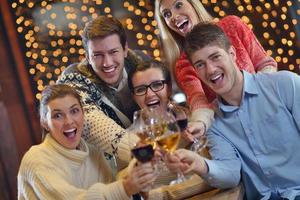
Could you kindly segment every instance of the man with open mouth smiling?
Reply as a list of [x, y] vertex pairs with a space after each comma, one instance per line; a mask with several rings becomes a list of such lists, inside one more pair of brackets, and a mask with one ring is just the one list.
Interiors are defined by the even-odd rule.
[[184, 46], [186, 54], [193, 65], [200, 79], [217, 94], [215, 120], [207, 132], [208, 145], [212, 159], [207, 159], [186, 150], [179, 150], [170, 156], [166, 163], [172, 170], [180, 168], [184, 172], [195, 172], [207, 181], [211, 186], [219, 188], [231, 188], [242, 182], [245, 189], [245, 197], [250, 200], [255, 199], [267, 200], [279, 199], [300, 200], [300, 173], [297, 173], [300, 165], [300, 155], [299, 150], [300, 137], [299, 133], [300, 119], [299, 111], [300, 107], [300, 77], [296, 74], [289, 71], [281, 71], [274, 73], [262, 73], [252, 74], [239, 68], [236, 61], [237, 57], [235, 49], [222, 29], [216, 25], [212, 24], [198, 24], [187, 34]]
[[85, 113], [85, 128], [83, 134], [83, 138], [89, 142], [103, 149], [107, 154], [108, 159], [113, 159], [113, 156], [125, 162], [117, 162], [118, 169], [125, 167], [130, 157], [130, 152], [127, 140], [123, 137], [125, 133], [124, 129], [130, 126], [134, 111], [138, 110], [138, 106], [134, 101], [127, 82], [127, 74], [134, 69], [140, 61], [151, 59], [140, 51], [133, 51], [128, 48], [127, 39], [124, 29], [120, 21], [113, 17], [104, 16], [100, 16], [86, 23], [81, 36], [86, 56], [82, 62], [73, 64], [66, 68], [57, 82], [64, 83], [76, 88], [82, 98], [83, 106]]
[[140, 51], [133, 51], [128, 48], [127, 39], [124, 28], [118, 20], [112, 17], [100, 16], [99, 17], [87, 23], [82, 34], [82, 40], [86, 53], [86, 58], [80, 63], [73, 64], [66, 69], [58, 82], [71, 84], [80, 90], [85, 93], [85, 98], [88, 99], [89, 103], [98, 106], [107, 115], [125, 129], [131, 124], [131, 120], [133, 116], [133, 112], [139, 108], [133, 100], [127, 85], [127, 74], [130, 70], [134, 69], [137, 63], [145, 59], [151, 59]]

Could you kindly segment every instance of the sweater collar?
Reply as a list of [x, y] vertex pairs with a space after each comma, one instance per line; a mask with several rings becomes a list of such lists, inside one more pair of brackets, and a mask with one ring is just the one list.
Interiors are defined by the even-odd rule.
[[44, 141], [44, 144], [54, 150], [58, 153], [67, 158], [74, 161], [75, 162], [80, 163], [84, 161], [89, 154], [89, 149], [85, 141], [81, 138], [79, 145], [79, 150], [77, 149], [68, 149], [59, 144], [50, 134], [47, 134]]

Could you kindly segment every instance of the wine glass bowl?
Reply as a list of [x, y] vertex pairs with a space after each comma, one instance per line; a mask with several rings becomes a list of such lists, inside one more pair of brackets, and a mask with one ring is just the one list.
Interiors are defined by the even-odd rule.
[[132, 154], [138, 161], [142, 162], [142, 163], [151, 161], [154, 156], [154, 153], [155, 143], [153, 135], [149, 132], [147, 127], [145, 124], [143, 116], [145, 111], [143, 110], [139, 110], [134, 113], [134, 116], [133, 123], [127, 130], [128, 134], [128, 138], [131, 149]]
[[[163, 117], [163, 123], [165, 124], [163, 134], [157, 137], [156, 138], [155, 140], [157, 144], [157, 146], [165, 152], [171, 154], [176, 150], [180, 140], [180, 129], [175, 118], [174, 117], [170, 112], [166, 111], [167, 112], [162, 113]], [[177, 175], [177, 179], [173, 181], [171, 181], [170, 185], [181, 183], [185, 181], [186, 180], [182, 172], [178, 170]]]
[[131, 150], [132, 153], [135, 158], [142, 163], [150, 162], [153, 159], [154, 155], [154, 149], [152, 145], [150, 144], [146, 144], [148, 145], [137, 146]]

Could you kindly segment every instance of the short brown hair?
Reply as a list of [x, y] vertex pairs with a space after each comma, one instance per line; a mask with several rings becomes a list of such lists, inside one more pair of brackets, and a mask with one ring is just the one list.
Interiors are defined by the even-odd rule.
[[201, 24], [197, 24], [186, 36], [184, 44], [184, 50], [187, 55], [187, 56], [190, 60], [192, 53], [209, 45], [215, 45], [220, 47], [226, 51], [226, 53], [229, 49], [231, 45], [231, 43], [225, 34], [222, 29], [215, 24], [211, 23], [203, 23]]
[[100, 38], [104, 38], [113, 34], [117, 34], [119, 36], [121, 45], [122, 45], [123, 49], [125, 49], [126, 42], [127, 40], [125, 30], [122, 25], [120, 21], [113, 17], [103, 16], [99, 16], [86, 24], [81, 35], [82, 39], [83, 45], [86, 51], [86, 54], [88, 54], [88, 49], [87, 45], [88, 41], [93, 39]]

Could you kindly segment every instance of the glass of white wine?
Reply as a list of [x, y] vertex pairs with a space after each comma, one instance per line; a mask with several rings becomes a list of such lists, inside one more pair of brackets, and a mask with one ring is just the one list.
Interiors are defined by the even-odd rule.
[[[178, 144], [180, 140], [180, 129], [176, 121], [176, 120], [172, 114], [168, 112], [165, 112], [163, 116], [164, 117], [164, 121], [166, 125], [164, 127], [163, 134], [155, 138], [156, 144], [164, 151], [168, 153], [173, 153], [177, 148]], [[178, 171], [177, 174], [177, 179], [173, 181], [171, 181], [170, 185], [181, 183], [185, 181], [186, 179], [183, 174], [182, 171]]]
[[[185, 131], [188, 126], [188, 119], [190, 115], [190, 111], [185, 107], [178, 105], [174, 103], [169, 103], [168, 108], [175, 118], [180, 129], [182, 134]], [[192, 143], [190, 147], [190, 150], [198, 153], [204, 148], [206, 147], [208, 141], [206, 136], [205, 134], [198, 138], [194, 137]]]

